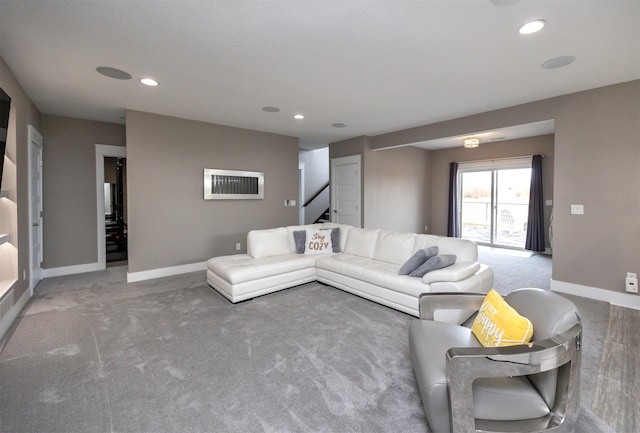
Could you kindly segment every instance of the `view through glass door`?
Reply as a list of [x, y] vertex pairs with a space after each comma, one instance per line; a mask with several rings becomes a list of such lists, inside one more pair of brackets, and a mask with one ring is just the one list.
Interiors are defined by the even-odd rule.
[[526, 239], [531, 171], [530, 165], [527, 167], [519, 166], [485, 169], [460, 170], [461, 193], [460, 202], [461, 216], [461, 234], [463, 238], [471, 239], [480, 244], [524, 249]]

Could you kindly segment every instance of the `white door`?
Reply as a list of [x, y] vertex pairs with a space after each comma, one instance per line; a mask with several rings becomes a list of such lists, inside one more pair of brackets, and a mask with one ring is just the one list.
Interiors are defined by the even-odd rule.
[[361, 184], [360, 155], [339, 158], [335, 158], [331, 160], [331, 221], [337, 223], [351, 225], [357, 227], [361, 227]]
[[42, 277], [43, 245], [42, 241], [43, 237], [43, 222], [42, 167], [43, 136], [35, 129], [30, 124], [28, 128], [29, 150], [29, 202], [30, 238], [30, 249], [29, 253], [30, 259], [30, 287], [31, 294]]
[[305, 194], [305, 166], [304, 162], [299, 162], [299, 195], [298, 199], [299, 215], [299, 224], [304, 226], [305, 222], [305, 210], [304, 206]]

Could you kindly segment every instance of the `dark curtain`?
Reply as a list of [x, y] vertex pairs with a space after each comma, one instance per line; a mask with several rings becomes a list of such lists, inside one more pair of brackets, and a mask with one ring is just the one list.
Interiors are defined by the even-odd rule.
[[460, 230], [458, 192], [458, 163], [455, 162], [450, 163], [449, 185], [448, 228], [448, 237], [460, 237]]
[[544, 215], [543, 198], [542, 175], [542, 155], [534, 155], [532, 159], [531, 181], [528, 218], [525, 249], [537, 252], [541, 252], [545, 250], [544, 232]]

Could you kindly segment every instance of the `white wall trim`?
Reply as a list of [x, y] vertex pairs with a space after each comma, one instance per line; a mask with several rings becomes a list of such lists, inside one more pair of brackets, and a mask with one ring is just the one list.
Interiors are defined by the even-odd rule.
[[13, 323], [19, 315], [22, 310], [27, 303], [31, 296], [31, 291], [26, 289], [20, 298], [9, 311], [0, 322], [0, 341], [2, 339]]
[[89, 263], [87, 264], [75, 265], [55, 268], [43, 269], [43, 278], [48, 278], [76, 274], [89, 272], [93, 272], [106, 269], [99, 263]]
[[552, 291], [574, 295], [601, 301], [609, 302], [610, 304], [637, 310], [640, 310], [640, 296], [632, 294], [618, 292], [592, 287], [554, 280], [552, 278], [550, 286]]
[[128, 283], [152, 279], [183, 274], [188, 273], [206, 270], [206, 262], [198, 262], [200, 263], [195, 263], [162, 268], [136, 272], [127, 272], [127, 281]]

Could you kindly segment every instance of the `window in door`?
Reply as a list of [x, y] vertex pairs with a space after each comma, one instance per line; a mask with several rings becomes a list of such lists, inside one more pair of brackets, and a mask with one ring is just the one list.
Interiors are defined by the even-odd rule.
[[471, 164], [466, 167], [462, 164], [459, 172], [461, 188], [460, 205], [461, 236], [484, 245], [524, 249], [526, 240], [531, 172], [530, 161], [511, 161], [510, 165], [492, 163], [482, 165], [478, 164]]

